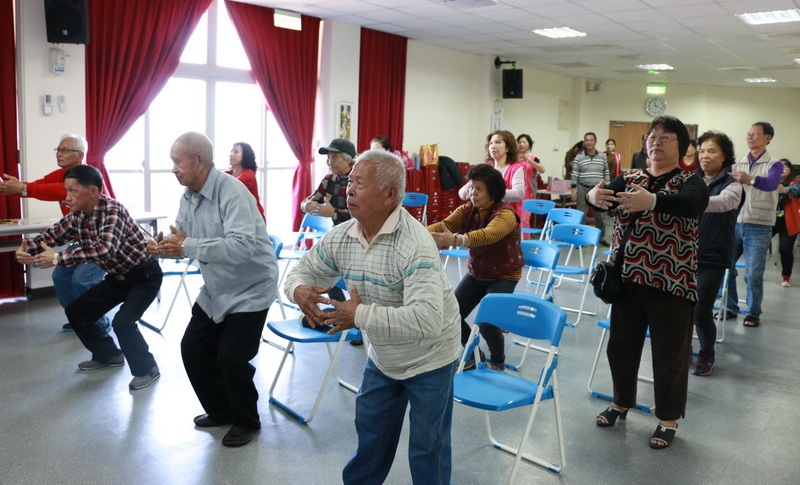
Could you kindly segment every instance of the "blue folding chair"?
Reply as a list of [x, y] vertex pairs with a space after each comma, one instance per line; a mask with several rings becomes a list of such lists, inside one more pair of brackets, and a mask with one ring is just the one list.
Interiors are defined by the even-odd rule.
[[[533, 295], [551, 302], [553, 301], [552, 293], [555, 281], [554, 270], [560, 258], [560, 249], [544, 241], [532, 240], [521, 241], [523, 255], [525, 259], [525, 266], [531, 271], [538, 271], [540, 275], [539, 280], [533, 283], [535, 287]], [[520, 362], [516, 364], [506, 363], [506, 367], [515, 371], [522, 367], [529, 349], [537, 350], [547, 353], [550, 349], [531, 344], [531, 338], [523, 341], [515, 337], [513, 341], [515, 345], [525, 346]], [[514, 294], [532, 294], [515, 290]]]
[[[609, 307], [608, 315], [603, 319], [597, 321], [597, 326], [603, 329], [590, 374], [587, 386], [591, 397], [605, 400], [613, 402], [613, 396], [611, 395], [595, 391], [592, 386], [603, 347], [606, 340], [607, 333], [610, 328], [610, 313], [611, 309]], [[637, 404], [633, 407], [646, 413], [650, 413], [655, 409], [655, 405]], [[654, 382], [652, 378], [640, 374], [637, 377], [639, 381], [651, 384]], [[646, 338], [650, 338], [649, 327], [646, 333]]]
[[[536, 215], [547, 215], [551, 210], [555, 208], [555, 202], [549, 200], [535, 199], [527, 199], [522, 202], [522, 209]], [[522, 234], [541, 234], [544, 229], [534, 228], [526, 228], [522, 227]]]
[[548, 212], [540, 237], [541, 240], [551, 240], [551, 231], [554, 226], [560, 224], [582, 224], [584, 217], [584, 212], [575, 209], [561, 208], [555, 208]]
[[[489, 323], [525, 338], [549, 341], [550, 347], [545, 363], [536, 381], [492, 370], [483, 366], [471, 371], [463, 372], [467, 348], [454, 378], [454, 400], [459, 403], [484, 410], [486, 426], [490, 441], [497, 448], [516, 456], [508, 483], [514, 480], [519, 463], [523, 459], [557, 473], [565, 467], [565, 450], [557, 380], [558, 347], [566, 320], [566, 313], [556, 305], [531, 295], [491, 293], [485, 296], [480, 302], [470, 336], [470, 342], [477, 335], [479, 323]], [[529, 436], [541, 402], [553, 399], [561, 463], [555, 463], [523, 452]], [[513, 447], [498, 441], [492, 434], [490, 411], [500, 412], [531, 405], [530, 416], [517, 446]], [[480, 359], [474, 349], [476, 363]]]
[[[559, 243], [570, 246], [564, 265], [556, 265], [554, 273], [559, 276], [559, 285], [563, 279], [564, 275], [580, 276], [580, 279], [571, 279], [583, 283], [583, 290], [580, 305], [577, 309], [564, 307], [565, 310], [578, 313], [577, 320], [573, 323], [568, 324], [575, 327], [583, 314], [596, 315], [597, 310], [595, 301], [595, 310], [591, 312], [584, 311], [584, 306], [589, 285], [596, 264], [598, 248], [602, 232], [598, 228], [580, 224], [556, 224], [551, 228], [550, 239], [551, 243]], [[579, 265], [570, 265], [570, 258], [576, 250], [579, 255]], [[584, 261], [583, 248], [588, 247], [592, 250], [587, 265]]]
[[[309, 423], [315, 416], [322, 400], [323, 395], [331, 376], [335, 377], [339, 385], [355, 393], [359, 388], [343, 380], [338, 374], [336, 367], [336, 362], [345, 342], [365, 339], [361, 331], [357, 328], [331, 335], [320, 331], [302, 326], [299, 319], [287, 320], [267, 323], [267, 328], [280, 337], [289, 341], [269, 390], [269, 403], [276, 405], [303, 424]], [[296, 343], [325, 343], [330, 362], [326, 373], [316, 397], [314, 404], [308, 417], [305, 416], [274, 396], [275, 388], [287, 358], [293, 351]], [[346, 291], [344, 280], [339, 280], [336, 285]], [[333, 343], [337, 344], [334, 350], [330, 347]]]
[[300, 231], [297, 233], [295, 242], [292, 247], [288, 249], [284, 247], [278, 255], [278, 259], [287, 260], [278, 282], [278, 287], [280, 288], [285, 277], [292, 262], [300, 259], [307, 252], [307, 240], [313, 243], [324, 236], [332, 227], [333, 223], [331, 218], [310, 214], [306, 214], [301, 222]]
[[423, 225], [427, 226], [427, 210], [428, 198], [429, 198], [427, 194], [412, 192], [406, 192], [403, 200], [402, 205], [406, 207], [423, 207], [422, 219], [421, 221]]

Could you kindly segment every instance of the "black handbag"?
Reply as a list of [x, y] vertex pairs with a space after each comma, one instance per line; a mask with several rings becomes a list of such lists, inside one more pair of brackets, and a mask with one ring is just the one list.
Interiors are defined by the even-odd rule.
[[594, 295], [607, 304], [613, 304], [622, 292], [622, 282], [621, 267], [624, 256], [624, 251], [626, 243], [640, 214], [640, 213], [632, 217], [628, 224], [624, 233], [620, 239], [620, 244], [617, 250], [617, 257], [613, 264], [609, 262], [599, 262], [596, 267], [589, 282], [593, 285]]
[[606, 304], [612, 304], [622, 292], [622, 283], [621, 272], [617, 266], [608, 262], [599, 262], [596, 267], [590, 281], [593, 286], [595, 296], [599, 298]]

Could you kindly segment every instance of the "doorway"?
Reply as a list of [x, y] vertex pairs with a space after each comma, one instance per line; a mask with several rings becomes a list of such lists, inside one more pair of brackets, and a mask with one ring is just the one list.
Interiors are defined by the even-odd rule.
[[[616, 149], [620, 156], [621, 169], [630, 169], [633, 154], [642, 149], [642, 135], [647, 134], [651, 122], [618, 121], [613, 120], [609, 122], [609, 138], [613, 138], [616, 142]], [[686, 124], [691, 139], [697, 139], [698, 125], [694, 124]]]

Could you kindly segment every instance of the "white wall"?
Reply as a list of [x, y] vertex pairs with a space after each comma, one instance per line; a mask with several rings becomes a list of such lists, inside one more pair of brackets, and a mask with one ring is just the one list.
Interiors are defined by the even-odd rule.
[[[17, 61], [18, 83], [21, 180], [35, 180], [58, 168], [53, 148], [57, 147], [61, 135], [65, 133], [85, 134], [85, 47], [81, 45], [56, 45], [47, 43], [44, 16], [44, 1], [17, 0], [16, 4], [17, 26]], [[26, 217], [41, 218], [56, 218], [62, 216], [58, 204], [26, 198], [23, 202], [23, 210]], [[52, 286], [50, 275], [52, 270], [30, 269], [28, 275], [29, 287], [34, 289]], [[50, 73], [50, 49], [55, 47], [63, 49], [67, 55], [66, 72], [62, 74]], [[54, 114], [48, 117], [43, 114], [42, 105], [45, 94], [49, 94], [53, 97]], [[56, 100], [59, 95], [66, 96], [66, 112], [60, 112]]]

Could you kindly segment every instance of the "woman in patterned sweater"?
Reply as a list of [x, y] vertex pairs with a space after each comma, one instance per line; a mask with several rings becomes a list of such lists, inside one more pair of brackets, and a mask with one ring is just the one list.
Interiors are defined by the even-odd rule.
[[[662, 449], [671, 445], [677, 429], [677, 420], [684, 416], [687, 396], [689, 360], [693, 326], [693, 312], [697, 297], [697, 241], [698, 221], [708, 203], [708, 188], [698, 175], [682, 172], [679, 163], [689, 144], [689, 135], [682, 121], [670, 116], [661, 116], [652, 121], [646, 141], [647, 152], [652, 165], [647, 170], [633, 170], [616, 178], [608, 184], [601, 183], [587, 194], [586, 201], [598, 210], [617, 209], [612, 247], [614, 258], [621, 257], [622, 293], [611, 309], [611, 327], [607, 352], [614, 388], [613, 404], [597, 416], [596, 425], [602, 427], [613, 426], [618, 418], [625, 419], [629, 408], [635, 406], [638, 370], [646, 332], [650, 328], [656, 410], [659, 423], [649, 442], [651, 448]], [[627, 241], [620, 249], [623, 234], [629, 234]]]
[[[471, 330], [465, 319], [487, 293], [512, 293], [521, 277], [521, 268], [525, 265], [520, 243], [520, 219], [507, 203], [502, 201], [506, 191], [506, 185], [500, 172], [486, 164], [480, 164], [471, 168], [467, 175], [469, 182], [469, 202], [459, 207], [442, 222], [429, 225], [428, 229], [439, 247], [460, 246], [469, 247], [468, 271], [455, 290], [462, 322], [462, 345], [466, 344]], [[480, 325], [480, 332], [490, 351], [489, 368], [501, 372], [505, 372], [504, 335], [498, 327], [485, 323]]]

